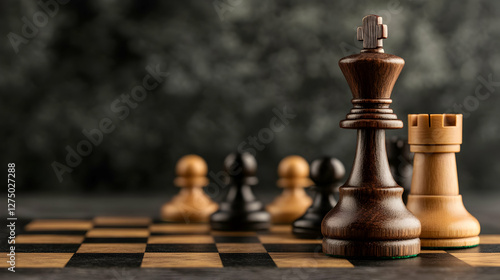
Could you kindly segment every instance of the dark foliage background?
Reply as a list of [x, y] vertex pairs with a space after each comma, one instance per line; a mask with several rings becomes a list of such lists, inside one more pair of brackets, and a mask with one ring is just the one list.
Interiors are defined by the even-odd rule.
[[[336, 63], [340, 58], [359, 51], [360, 45], [355, 39], [355, 30], [364, 15], [374, 13], [382, 16], [389, 27], [389, 39], [385, 41], [385, 52], [404, 57], [406, 65], [393, 93], [393, 109], [406, 124], [407, 114], [457, 112], [453, 105], [470, 102], [465, 120], [464, 142], [458, 161], [462, 193], [496, 191], [500, 173], [499, 84], [480, 90], [491, 94], [475, 103], [473, 98], [481, 79], [500, 81], [500, 56], [498, 49], [500, 34], [500, 1], [279, 1], [259, 0], [173, 1], [117, 0], [69, 1], [26, 43], [20, 43], [16, 54], [8, 36], [11, 32], [21, 35], [25, 16], [31, 23], [35, 13], [42, 10], [37, 1], [0, 1], [0, 29], [3, 39], [0, 48], [0, 112], [2, 136], [1, 154], [4, 162], [16, 162], [19, 191], [42, 192], [176, 192], [172, 185], [175, 161], [183, 155], [193, 153], [204, 156], [213, 172], [218, 172], [226, 155], [268, 126], [275, 109], [282, 110], [285, 105], [297, 116], [257, 154], [260, 180], [259, 192], [279, 192], [275, 185], [277, 165], [282, 158], [291, 154], [302, 155], [310, 161], [326, 153], [341, 158], [349, 171], [355, 152], [355, 131], [339, 129], [338, 123], [350, 111], [350, 91]], [[97, 128], [100, 120], [106, 117], [111, 118], [116, 127], [72, 172], [63, 175], [64, 180], [59, 182], [51, 165], [55, 161], [64, 164], [68, 145], [73, 148], [85, 137], [81, 131]], [[157, 65], [170, 76], [122, 121], [110, 108], [111, 103], [142, 83], [148, 65]], [[406, 129], [389, 131], [388, 135], [406, 135]]]

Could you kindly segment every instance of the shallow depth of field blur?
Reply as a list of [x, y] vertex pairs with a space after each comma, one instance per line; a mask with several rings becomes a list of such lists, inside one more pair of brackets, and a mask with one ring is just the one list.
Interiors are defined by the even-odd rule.
[[[349, 172], [355, 153], [355, 131], [340, 129], [338, 124], [351, 109], [351, 93], [337, 63], [340, 58], [360, 51], [361, 43], [354, 40], [363, 16], [373, 13], [382, 16], [389, 29], [389, 38], [384, 41], [385, 52], [405, 58], [406, 65], [394, 89], [392, 109], [405, 123], [405, 129], [388, 131], [387, 135], [407, 136], [407, 113], [465, 113], [462, 152], [457, 156], [461, 193], [486, 194], [497, 190], [500, 173], [500, 95], [500, 55], [498, 51], [500, 36], [500, 2], [496, 1], [310, 1], [226, 0], [204, 1], [165, 1], [123, 0], [66, 1], [47, 18], [47, 22], [30, 33], [31, 39], [23, 35], [25, 22], [44, 21], [35, 14], [45, 10], [35, 1], [0, 1], [1, 33], [3, 37], [0, 47], [0, 112], [2, 135], [0, 150], [3, 163], [16, 162], [18, 180], [17, 191], [39, 193], [173, 193], [178, 191], [172, 185], [175, 163], [183, 155], [193, 153], [204, 157], [213, 173], [220, 172], [224, 156], [239, 148], [254, 150], [258, 161], [260, 182], [255, 193], [270, 193], [272, 197], [280, 191], [275, 185], [277, 164], [286, 155], [298, 154], [311, 161], [321, 155], [332, 155], [342, 160]], [[53, 169], [55, 161], [66, 166], [67, 148], [76, 150], [78, 143], [88, 138], [81, 132], [98, 128], [103, 119], [110, 119], [115, 130], [103, 135], [102, 142], [59, 180]], [[158, 68], [169, 75], [140, 101], [128, 106], [128, 114], [111, 109], [115, 101], [123, 107], [122, 95], [130, 95], [148, 73], [147, 67]], [[293, 115], [277, 130], [270, 129], [272, 120], [284, 110]]]

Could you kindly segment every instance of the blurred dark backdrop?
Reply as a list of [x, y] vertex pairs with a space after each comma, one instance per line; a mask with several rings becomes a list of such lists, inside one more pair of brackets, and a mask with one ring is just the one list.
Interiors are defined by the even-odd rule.
[[[56, 0], [26, 1], [0, 1], [1, 34], [0, 75], [2, 145], [0, 149], [4, 163], [16, 162], [18, 192], [99, 193], [153, 192], [161, 194], [176, 192], [172, 184], [175, 161], [185, 154], [195, 153], [205, 158], [212, 173], [220, 172], [225, 155], [239, 148], [250, 149], [252, 139], [258, 139], [256, 152], [260, 181], [257, 192], [279, 192], [275, 185], [277, 164], [286, 155], [298, 154], [311, 161], [318, 156], [330, 154], [341, 159], [350, 171], [355, 149], [355, 131], [339, 129], [338, 123], [350, 110], [351, 93], [336, 63], [341, 57], [359, 52], [361, 44], [355, 40], [355, 30], [364, 15], [372, 13], [382, 16], [389, 29], [389, 38], [384, 45], [386, 52], [404, 57], [406, 65], [394, 89], [392, 107], [405, 124], [405, 128], [398, 131], [388, 131], [387, 135], [407, 135], [407, 113], [465, 113], [464, 140], [458, 159], [461, 193], [483, 193], [496, 191], [500, 172], [500, 129], [499, 125], [500, 87], [500, 1], [494, 1], [301, 1], [237, 0], [193, 1], [97, 0], [92, 1]], [[81, 131], [98, 129], [104, 118], [106, 128], [111, 124], [113, 131], [103, 135], [101, 142], [58, 180], [53, 165], [66, 165], [67, 147], [75, 151], [79, 143], [87, 138]], [[163, 73], [156, 88], [144, 94], [139, 87], [152, 68]], [[287, 124], [273, 131], [271, 121], [277, 116]], [[136, 93], [139, 102], [121, 99]], [[282, 117], [283, 110], [295, 117]]]

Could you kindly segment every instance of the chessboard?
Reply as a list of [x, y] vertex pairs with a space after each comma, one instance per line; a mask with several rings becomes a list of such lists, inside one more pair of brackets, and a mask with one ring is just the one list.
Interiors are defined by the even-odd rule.
[[[145, 217], [97, 217], [92, 219], [37, 219], [24, 222], [16, 237], [15, 251], [17, 272], [37, 268], [41, 269], [60, 268], [64, 270], [74, 268], [136, 268], [140, 269], [155, 268], [185, 268], [192, 269], [213, 268], [224, 269], [234, 267], [243, 268], [329, 268], [346, 270], [355, 270], [360, 267], [392, 267], [415, 268], [446, 267], [455, 269], [490, 267], [500, 267], [500, 234], [482, 235], [480, 245], [475, 248], [447, 250], [423, 250], [418, 257], [405, 259], [387, 260], [346, 259], [329, 257], [322, 253], [321, 239], [299, 239], [292, 235], [290, 225], [274, 225], [268, 231], [258, 232], [234, 232], [212, 231], [208, 224], [198, 223], [184, 224], [164, 222]], [[3, 246], [0, 258], [0, 267], [8, 268], [9, 250]]]

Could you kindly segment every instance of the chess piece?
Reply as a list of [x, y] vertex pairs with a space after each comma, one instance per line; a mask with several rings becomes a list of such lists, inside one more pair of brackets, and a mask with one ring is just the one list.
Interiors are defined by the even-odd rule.
[[169, 201], [162, 206], [161, 213], [162, 219], [166, 221], [181, 222], [208, 222], [210, 215], [217, 210], [218, 205], [214, 202], [204, 193], [202, 188], [209, 183], [207, 176], [207, 165], [203, 158], [196, 155], [186, 155], [179, 160], [176, 165], [176, 177], [174, 181], [175, 186], [181, 187], [180, 192]]
[[480, 228], [479, 222], [465, 209], [459, 189], [455, 153], [459, 152], [462, 140], [463, 115], [446, 114], [442, 115], [436, 114], [429, 115], [425, 114], [418, 115], [409, 115], [409, 143], [411, 147], [411, 151], [415, 153], [413, 176], [407, 207], [420, 221], [422, 225], [422, 232], [420, 236], [422, 247], [445, 248], [470, 247], [478, 245]]
[[403, 201], [406, 205], [408, 195], [410, 191], [413, 168], [413, 159], [408, 142], [405, 138], [395, 136], [387, 139], [386, 144], [387, 151], [390, 169], [393, 176], [395, 180], [398, 185], [403, 187], [404, 190], [403, 195]]
[[214, 230], [229, 231], [255, 231], [268, 229], [270, 225], [270, 215], [264, 210], [261, 202], [256, 199], [252, 191], [251, 186], [257, 184], [258, 181], [256, 176], [257, 166], [255, 158], [250, 153], [234, 153], [227, 156], [224, 162], [224, 169], [228, 178], [228, 185], [229, 189], [226, 197], [220, 205], [218, 211], [213, 214], [210, 219], [211, 228]]
[[311, 178], [315, 185], [311, 187], [315, 193], [312, 205], [306, 210], [305, 214], [293, 222], [293, 227], [292, 231], [298, 238], [307, 238], [311, 239], [318, 238], [322, 238], [321, 229], [321, 223], [325, 215], [336, 205], [336, 201], [334, 197], [334, 192], [340, 181], [345, 176], [345, 169], [343, 164], [337, 159], [329, 157], [325, 157], [313, 161], [311, 165]]
[[420, 251], [420, 222], [405, 206], [402, 200], [403, 188], [397, 185], [390, 172], [385, 143], [385, 129], [395, 129], [402, 128], [403, 124], [388, 106], [393, 102], [390, 98], [392, 89], [404, 65], [404, 60], [397, 56], [383, 53], [382, 39], [387, 38], [387, 27], [382, 24], [382, 18], [375, 15], [369, 15], [363, 18], [363, 26], [358, 28], [358, 39], [363, 41], [363, 49], [361, 53], [342, 58], [339, 65], [351, 89], [353, 96], [352, 102], [354, 107], [344, 120], [339, 123], [342, 128], [357, 129], [357, 148], [352, 171], [347, 181], [340, 189], [339, 202], [325, 217], [322, 223], [323, 245], [323, 252], [330, 256], [368, 258], [403, 258], [416, 256]]
[[309, 178], [309, 165], [305, 159], [299, 156], [293, 155], [285, 158], [281, 161], [278, 167], [278, 173], [279, 179], [277, 183], [279, 187], [283, 188], [283, 192], [271, 203], [265, 209], [270, 213], [272, 223], [279, 224], [289, 224], [291, 223], [302, 215], [312, 203], [312, 199], [308, 196], [304, 190], [304, 188], [312, 185], [312, 181]]

